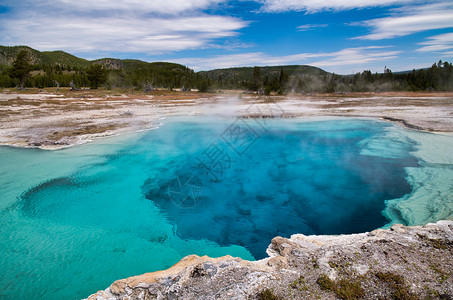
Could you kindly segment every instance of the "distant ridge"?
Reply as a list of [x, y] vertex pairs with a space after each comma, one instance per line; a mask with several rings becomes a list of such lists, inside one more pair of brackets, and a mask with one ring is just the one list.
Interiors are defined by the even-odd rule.
[[[300, 75], [325, 75], [329, 74], [329, 73], [319, 68], [311, 66], [305, 65], [283, 65], [281, 66], [266, 66], [260, 67], [261, 76], [264, 77], [266, 76], [271, 77], [279, 76], [282, 70], [287, 76]], [[253, 75], [253, 67], [234, 67], [236, 68], [216, 69], [208, 71], [201, 71], [197, 73], [204, 76], [212, 80], [216, 80], [220, 79], [225, 80], [245, 80], [250, 79]]]
[[176, 70], [182, 70], [187, 71], [189, 68], [180, 64], [163, 62], [154, 62], [150, 63], [139, 60], [129, 59], [103, 58], [90, 61], [75, 56], [66, 52], [60, 50], [56, 51], [45, 51], [41, 52], [30, 47], [26, 46], [0, 46], [0, 65], [11, 66], [18, 52], [22, 50], [28, 51], [32, 64], [39, 65], [59, 66], [73, 68], [86, 68], [91, 64], [100, 64], [109, 69], [113, 70], [124, 69], [128, 70], [153, 66], [157, 68], [168, 68]]
[[22, 50], [26, 50], [29, 54], [32, 63], [40, 65], [50, 65], [55, 66], [55, 65], [83, 68], [88, 67], [90, 63], [89, 61], [75, 56], [63, 51], [47, 51], [41, 52], [27, 46], [0, 46], [0, 65], [10, 66], [14, 60], [18, 52]]
[[33, 65], [33, 70], [32, 74], [25, 83], [26, 87], [44, 87], [58, 85], [63, 87], [70, 86], [71, 82], [77, 86], [88, 86], [89, 84], [86, 74], [87, 69], [94, 64], [100, 64], [109, 70], [107, 78], [104, 84], [106, 88], [119, 87], [140, 89], [157, 87], [170, 89], [177, 88], [187, 89], [195, 88], [201, 84], [204, 79], [200, 78], [192, 69], [180, 64], [164, 62], [152, 62], [152, 63], [131, 59], [104, 58], [91, 61], [77, 57], [64, 51], [45, 51], [41, 52], [27, 46], [0, 46], [0, 87], [13, 87], [17, 85], [17, 80], [8, 76], [7, 68], [11, 67], [18, 53], [23, 50], [28, 52], [30, 61]]
[[260, 66], [238, 67], [195, 72], [188, 67], [177, 63], [161, 62], [148, 62], [132, 59], [104, 58], [90, 61], [75, 56], [63, 51], [47, 51], [41, 52], [27, 46], [0, 46], [0, 87], [16, 87], [19, 82], [18, 78], [10, 75], [9, 70], [20, 50], [27, 50], [34, 70], [25, 81], [25, 87], [72, 86], [88, 86], [90, 81], [87, 75], [91, 70], [97, 69], [89, 67], [95, 64], [103, 66], [107, 71], [104, 87], [110, 89], [115, 87], [141, 89], [148, 91], [158, 87], [170, 90], [179, 89], [186, 91], [193, 89], [203, 92], [222, 90], [242, 90], [267, 95], [293, 93], [334, 93], [400, 91], [453, 91], [453, 65], [448, 62], [438, 61], [428, 68], [395, 72], [385, 68], [384, 73], [372, 73], [368, 70], [348, 75], [338, 75], [313, 66], [305, 65]]
[[[77, 68], [86, 68], [91, 64], [101, 64], [108, 69], [114, 70], [125, 69], [134, 69], [149, 66], [170, 68], [177, 69], [190, 69], [180, 64], [164, 62], [149, 62], [133, 59], [127, 59], [105, 58], [89, 61], [60, 50], [54, 51], [45, 51], [41, 52], [28, 46], [0, 46], [0, 65], [7, 66], [11, 66], [18, 52], [22, 50], [29, 51], [32, 64], [54, 66], [58, 65], [62, 67]], [[282, 66], [260, 66], [261, 75], [271, 77], [280, 75], [281, 70], [288, 75], [325, 75], [329, 73], [319, 68], [306, 65], [284, 65]], [[253, 66], [249, 67], [240, 67], [210, 70], [196, 72], [199, 74], [210, 79], [216, 79], [220, 77], [224, 79], [245, 80], [249, 78], [253, 75]]]

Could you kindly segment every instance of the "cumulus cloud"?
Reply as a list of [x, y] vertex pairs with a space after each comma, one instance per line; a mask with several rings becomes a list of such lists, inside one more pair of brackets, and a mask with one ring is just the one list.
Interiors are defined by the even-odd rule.
[[363, 36], [357, 37], [357, 39], [376, 40], [386, 39], [404, 36], [415, 33], [434, 29], [453, 28], [453, 3], [445, 2], [447, 3], [441, 3], [426, 5], [411, 7], [406, 7], [394, 10], [393, 16], [365, 21], [354, 25], [359, 25], [366, 26], [371, 28], [371, 33]]
[[235, 54], [216, 56], [204, 58], [186, 58], [173, 60], [173, 62], [179, 63], [187, 65], [196, 70], [208, 70], [216, 68], [224, 68], [248, 66], [261, 65], [259, 66], [270, 65], [307, 64], [323, 68], [326, 67], [334, 67], [343, 66], [346, 68], [330, 68], [329, 70], [348, 72], [354, 67], [358, 70], [367, 68], [370, 63], [378, 62], [379, 64], [383, 64], [387, 61], [397, 58], [400, 51], [389, 51], [390, 47], [378, 46], [371, 46], [367, 47], [348, 48], [333, 52], [317, 53], [305, 53], [283, 56], [271, 56], [261, 52]]
[[[75, 1], [55, 0], [54, 10], [43, 11], [38, 8], [21, 6], [18, 13], [11, 18], [0, 19], [0, 44], [12, 45], [25, 44], [40, 50], [48, 50], [63, 49], [67, 51], [83, 52], [94, 51], [141, 52], [148, 54], [155, 54], [167, 51], [176, 51], [190, 49], [198, 49], [207, 47], [217, 39], [223, 39], [237, 35], [240, 29], [247, 26], [248, 22], [233, 17], [210, 15], [199, 12], [195, 12], [178, 15], [168, 15], [154, 14], [166, 12], [160, 6], [167, 8], [175, 6], [173, 13], [196, 8], [209, 6], [219, 0], [174, 0], [164, 5], [155, 1], [124, 0], [114, 1], [98, 0], [89, 5], [87, 0]], [[83, 13], [71, 9], [81, 7], [85, 5], [91, 9]], [[58, 9], [58, 5], [68, 4], [64, 8]], [[124, 8], [129, 6], [129, 10], [118, 12]]]
[[[36, 8], [36, 7], [51, 10], [59, 9], [59, 10], [87, 12], [93, 11], [97, 12], [102, 11], [110, 11], [108, 12], [119, 11], [123, 12], [132, 11], [138, 11], [148, 13], [155, 13], [175, 15], [187, 12], [191, 12], [208, 8], [227, 0], [168, 0], [164, 2], [160, 0], [117, 0], [113, 1], [109, 0], [54, 0], [42, 0], [38, 1], [28, 0], [21, 0], [25, 6], [26, 5]], [[11, 2], [11, 0], [5, 0]]]
[[384, 6], [406, 3], [410, 3], [410, 0], [332, 0], [328, 1], [324, 0], [257, 0], [263, 5], [262, 10], [266, 12], [275, 12], [298, 11], [304, 11], [308, 13], [314, 13], [329, 10], [344, 10], [360, 8]]

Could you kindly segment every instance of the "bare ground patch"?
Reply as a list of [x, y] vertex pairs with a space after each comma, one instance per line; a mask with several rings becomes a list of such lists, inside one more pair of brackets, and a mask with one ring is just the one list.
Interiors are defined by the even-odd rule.
[[[95, 136], [107, 132], [114, 133], [147, 128], [161, 117], [177, 115], [209, 115], [214, 111], [218, 114], [234, 111], [237, 116], [254, 118], [267, 117], [265, 107], [276, 103], [281, 111], [280, 117], [344, 116], [381, 118], [413, 129], [432, 131], [453, 132], [453, 93], [413, 93], [409, 92], [393, 93], [312, 94], [306, 95], [270, 96], [237, 93], [230, 95], [223, 94], [163, 91], [158, 90], [145, 94], [141, 91], [121, 90], [82, 90], [74, 91], [64, 88], [57, 91], [49, 89], [45, 91], [7, 91], [0, 95], [0, 139], [6, 145], [10, 139], [20, 145], [32, 144], [44, 148], [45, 142], [65, 140], [69, 145], [77, 142], [76, 136]], [[258, 109], [248, 110], [253, 104]]]

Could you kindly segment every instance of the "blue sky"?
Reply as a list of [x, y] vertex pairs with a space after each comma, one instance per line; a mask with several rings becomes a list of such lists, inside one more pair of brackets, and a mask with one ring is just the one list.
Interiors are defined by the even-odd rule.
[[439, 60], [453, 61], [453, 1], [441, 0], [434, 1], [382, 0], [257, 0], [250, 1], [204, 0], [115, 0], [0, 0], [0, 45], [26, 45], [42, 51], [63, 50], [80, 57], [91, 59], [107, 57], [140, 59], [147, 61], [170, 61], [184, 64], [197, 71], [238, 66], [302, 64], [317, 66], [331, 72], [348, 74], [369, 69], [373, 72], [382, 72], [385, 66], [395, 71], [426, 67]]

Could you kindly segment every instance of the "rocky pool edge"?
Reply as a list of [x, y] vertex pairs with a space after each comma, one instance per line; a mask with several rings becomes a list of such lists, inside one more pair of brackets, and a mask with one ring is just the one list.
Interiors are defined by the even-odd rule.
[[214, 258], [206, 256], [188, 255], [169, 269], [118, 280], [105, 289], [89, 296], [87, 300], [124, 299], [259, 299], [265, 296], [274, 296], [278, 299], [309, 299], [319, 296], [325, 299], [345, 298], [352, 299], [360, 298], [373, 299], [403, 296], [407, 299], [416, 299], [426, 297], [433, 299], [450, 299], [453, 295], [453, 221], [439, 221], [422, 226], [404, 226], [396, 223], [389, 229], [379, 229], [366, 233], [332, 236], [295, 234], [289, 238], [275, 237], [267, 249], [268, 257], [258, 261], [249, 261], [229, 256]]

